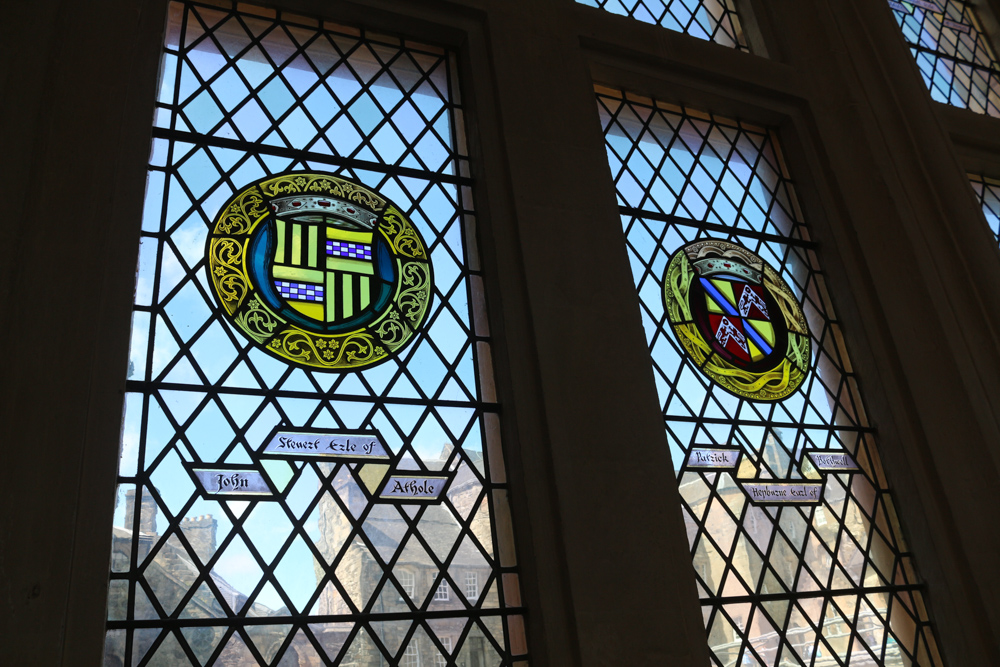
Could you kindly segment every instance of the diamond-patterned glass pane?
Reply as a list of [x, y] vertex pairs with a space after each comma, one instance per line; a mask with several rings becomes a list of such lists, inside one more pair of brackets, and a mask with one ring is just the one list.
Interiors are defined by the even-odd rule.
[[916, 61], [933, 100], [988, 115], [1000, 117], [1000, 66], [993, 48], [984, 34], [971, 2], [963, 0], [889, 0], [889, 4]]
[[[523, 637], [510, 651], [504, 633], [524, 633], [517, 587], [495, 585], [516, 563], [497, 560], [494, 542], [513, 554], [508, 534], [494, 531], [494, 515], [508, 516], [505, 476], [490, 467], [502, 462], [482, 279], [475, 251], [475, 218], [454, 52], [433, 46], [252, 6], [171, 2], [142, 227], [113, 548], [106, 659], [107, 665], [237, 665], [398, 664], [402, 653], [426, 665], [458, 649], [473, 664], [509, 665], [525, 656]], [[433, 290], [425, 319], [409, 345], [380, 365], [335, 374], [289, 365], [257, 347], [218, 309], [206, 261], [206, 243], [221, 206], [250, 182], [292, 170], [319, 171], [354, 180], [390, 199], [420, 232], [433, 268]], [[259, 452], [276, 426], [378, 433], [399, 471], [448, 476], [437, 504], [386, 499], [378, 494], [391, 466], [349, 459], [296, 457], [261, 459]], [[193, 465], [258, 469], [272, 493], [268, 498], [213, 496], [202, 492]], [[436, 599], [429, 593], [444, 585], [458, 592], [472, 576], [490, 594]]]
[[744, 51], [749, 51], [740, 20], [732, 0], [575, 0], [581, 4], [596, 7], [612, 13], [662, 27]]
[[[776, 135], [762, 128], [602, 88], [598, 89], [598, 101], [627, 246], [677, 478], [711, 652], [715, 665], [866, 665], [941, 664], [922, 594], [879, 461], [874, 430], [869, 423], [814, 248], [807, 233]], [[691, 241], [710, 239], [738, 244], [774, 268], [802, 306], [810, 338], [808, 368], [799, 388], [780, 400], [754, 400], [726, 390], [703, 373], [673, 331], [663, 296], [669, 257]], [[788, 491], [823, 484], [815, 499], [782, 504], [749, 491], [769, 483]], [[813, 464], [807, 450], [836, 458], [846, 454], [855, 465], [843, 472]], [[718, 457], [703, 464], [697, 453]]]
[[1000, 181], [982, 176], [970, 174], [970, 180], [987, 222], [996, 239], [1000, 242]]

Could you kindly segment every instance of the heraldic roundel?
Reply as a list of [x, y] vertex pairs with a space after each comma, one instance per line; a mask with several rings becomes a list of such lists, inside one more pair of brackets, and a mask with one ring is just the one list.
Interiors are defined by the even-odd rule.
[[742, 398], [760, 401], [779, 401], [796, 390], [805, 378], [810, 358], [809, 334], [802, 308], [788, 285], [774, 269], [760, 257], [741, 246], [725, 241], [711, 239], [690, 243], [676, 251], [669, 262], [664, 279], [664, 297], [667, 315], [676, 336], [700, 370], [724, 389]]
[[426, 247], [418, 231], [391, 201], [358, 183], [328, 174], [291, 172], [246, 185], [223, 206], [209, 233], [206, 246], [208, 269], [215, 296], [231, 323], [257, 345], [283, 361], [318, 370], [333, 371], [356, 370], [383, 362], [409, 344], [425, 319], [431, 299], [432, 271]]

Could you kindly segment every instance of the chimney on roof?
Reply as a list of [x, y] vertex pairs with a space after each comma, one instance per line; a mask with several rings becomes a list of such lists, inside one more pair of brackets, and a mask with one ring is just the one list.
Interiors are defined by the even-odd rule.
[[207, 562], [215, 553], [217, 546], [216, 538], [218, 522], [210, 515], [201, 515], [194, 517], [185, 517], [181, 523], [181, 529], [197, 555], [202, 562]]
[[[140, 533], [155, 535], [157, 531], [156, 527], [157, 509], [156, 503], [149, 492], [144, 492], [141, 504], [141, 509], [138, 529]], [[126, 493], [125, 528], [129, 530], [134, 530], [134, 519], [135, 489], [129, 489]]]

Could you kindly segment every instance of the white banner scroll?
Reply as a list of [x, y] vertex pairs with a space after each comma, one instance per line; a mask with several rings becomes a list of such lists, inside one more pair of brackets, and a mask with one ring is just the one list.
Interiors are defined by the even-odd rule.
[[448, 481], [448, 477], [413, 474], [406, 475], [394, 474], [389, 476], [380, 494], [380, 498], [406, 499], [410, 500], [435, 501], [439, 499]]
[[272, 491], [260, 471], [250, 468], [207, 468], [193, 467], [191, 470], [198, 481], [204, 494], [208, 496], [272, 496]]
[[814, 483], [804, 482], [741, 482], [742, 487], [750, 500], [756, 504], [813, 504], [818, 503], [822, 495], [823, 483], [819, 482]]
[[374, 431], [359, 431], [355, 432], [343, 431], [336, 432], [299, 429], [284, 429], [274, 431], [261, 451], [262, 455], [300, 458], [307, 457], [346, 459], [358, 461], [379, 460], [388, 460], [390, 456], [378, 433]]

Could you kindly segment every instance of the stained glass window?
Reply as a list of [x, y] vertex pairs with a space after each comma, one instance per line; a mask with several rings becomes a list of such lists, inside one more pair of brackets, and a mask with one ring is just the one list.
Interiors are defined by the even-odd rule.
[[749, 51], [738, 15], [731, 0], [576, 0], [580, 3], [641, 21], [745, 51]]
[[1000, 181], [983, 176], [970, 174], [970, 180], [988, 224], [996, 239], [1000, 242]]
[[[454, 52], [426, 44], [251, 6], [172, 2], [170, 6], [141, 237], [112, 551], [105, 665], [510, 665], [526, 652], [507, 492], [462, 107]], [[475, 591], [467, 585], [469, 572], [482, 584]]]
[[715, 665], [941, 665], [920, 582], [899, 524], [851, 363], [776, 136], [764, 128], [599, 87], [598, 101], [624, 232], [675, 469], [711, 653]]
[[1000, 66], [993, 48], [983, 33], [972, 3], [961, 0], [890, 0], [889, 2], [933, 99], [938, 101], [992, 116], [1000, 116]]

